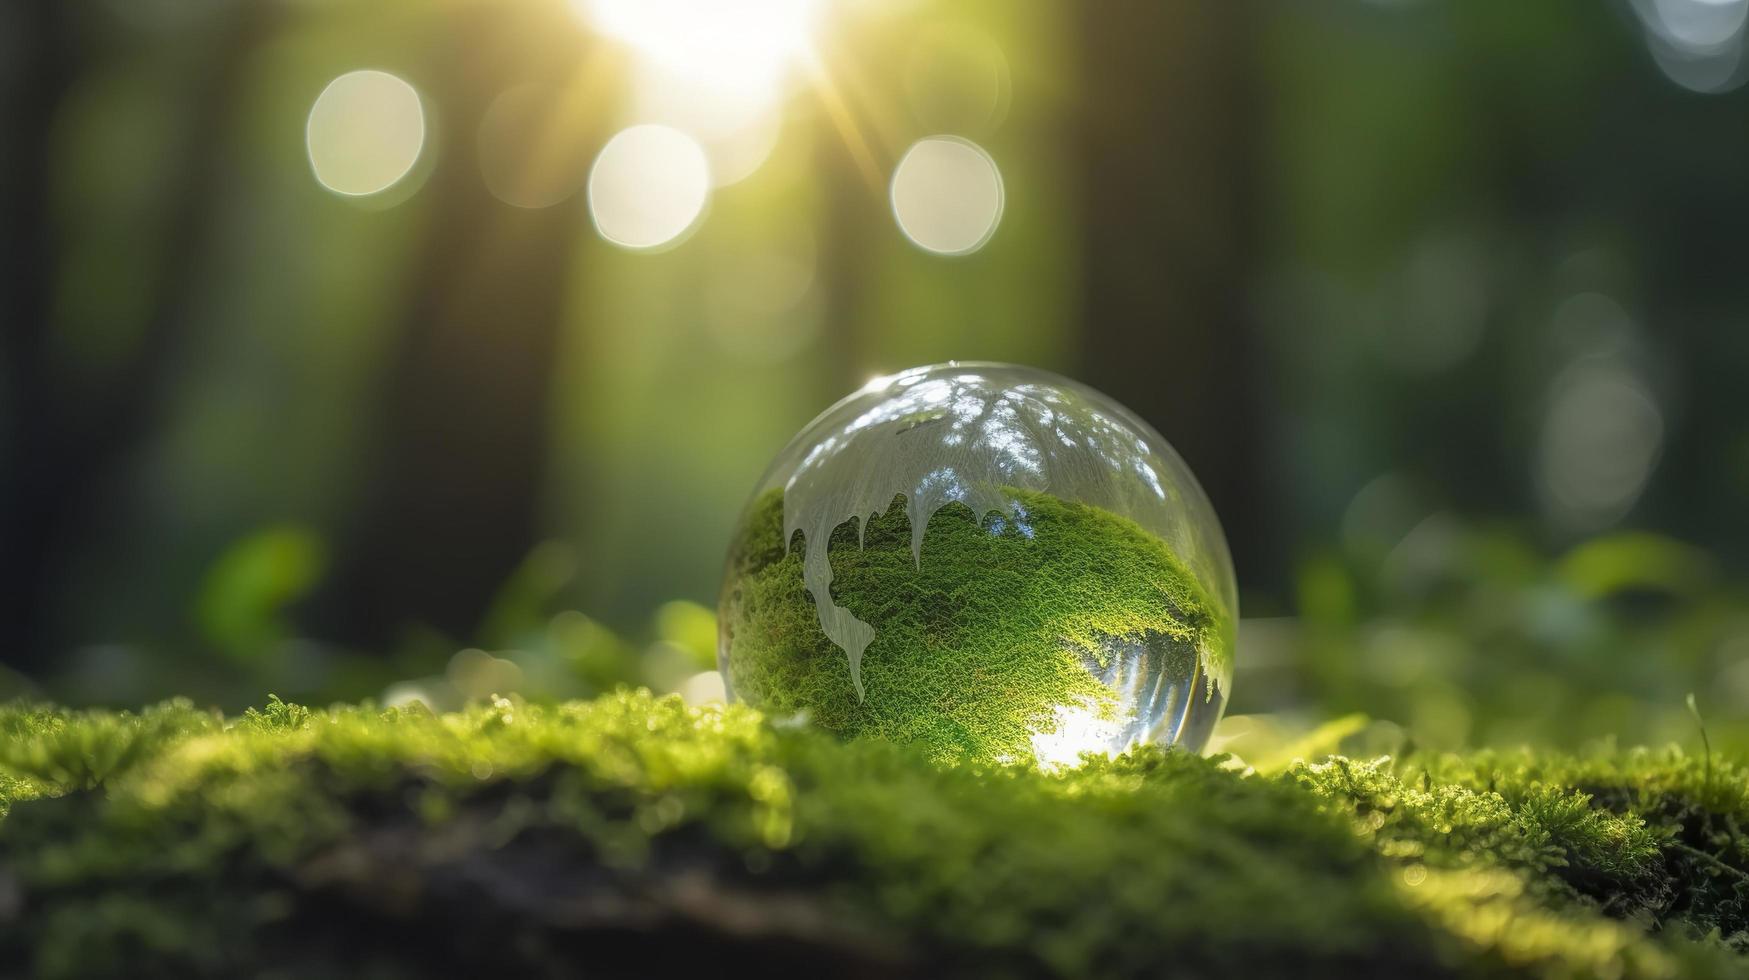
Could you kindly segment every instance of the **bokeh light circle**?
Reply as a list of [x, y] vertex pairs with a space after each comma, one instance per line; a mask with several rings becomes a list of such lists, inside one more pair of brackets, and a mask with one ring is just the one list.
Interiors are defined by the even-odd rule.
[[810, 302], [817, 273], [817, 248], [807, 231], [791, 231], [768, 241], [748, 241], [708, 270], [703, 285], [704, 308], [703, 321], [707, 332], [725, 354], [747, 363], [775, 363], [790, 357], [817, 339], [821, 327], [819, 304]]
[[905, 74], [905, 88], [914, 118], [927, 129], [949, 132], [987, 133], [1001, 124], [1008, 111], [1012, 91], [1011, 70], [1002, 48], [987, 34], [967, 24], [936, 24], [925, 30], [914, 43]]
[[895, 169], [891, 185], [891, 202], [900, 231], [921, 248], [938, 254], [962, 255], [977, 251], [987, 243], [999, 225], [1004, 207], [1004, 188], [999, 169], [988, 153], [972, 142], [951, 135], [921, 139], [908, 150]]
[[1628, 513], [1645, 488], [1661, 455], [1665, 429], [1664, 417], [1650, 388], [1626, 365], [1592, 357], [1574, 363], [1555, 380], [1542, 430], [1537, 465], [1539, 486], [1547, 509], [1558, 523], [1577, 530], [1594, 530], [1614, 524]]
[[650, 249], [673, 243], [693, 227], [708, 202], [712, 179], [706, 154], [696, 140], [671, 127], [643, 123], [623, 130], [612, 138], [598, 156], [589, 176], [588, 195], [592, 218], [599, 233], [610, 242], [631, 249]]
[[696, 139], [707, 155], [714, 187], [730, 186], [752, 175], [767, 160], [778, 141], [782, 126], [782, 109], [766, 90], [750, 89], [653, 64], [639, 65], [633, 77], [631, 115], [642, 122], [669, 126]]
[[549, 207], [570, 198], [582, 185], [589, 168], [589, 127], [577, 124], [567, 116], [564, 92], [538, 84], [522, 84], [506, 90], [492, 104], [483, 116], [478, 135], [478, 152], [482, 178], [493, 195], [511, 206], [529, 209]]
[[358, 197], [381, 193], [402, 180], [413, 169], [424, 147], [427, 126], [422, 101], [412, 85], [391, 73], [368, 69], [349, 72], [334, 79], [315, 100], [306, 124], [306, 148], [314, 176], [327, 189], [342, 196]]

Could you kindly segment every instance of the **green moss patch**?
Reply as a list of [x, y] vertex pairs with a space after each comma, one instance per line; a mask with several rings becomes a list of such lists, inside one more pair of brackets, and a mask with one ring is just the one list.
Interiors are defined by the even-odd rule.
[[802, 575], [805, 549], [816, 545], [797, 536], [794, 547], [785, 549], [781, 490], [757, 500], [732, 551], [723, 614], [729, 644], [728, 681], [738, 696], [776, 716], [805, 712], [812, 723], [834, 733], [918, 744], [937, 759], [1031, 760], [1034, 734], [1052, 731], [1062, 706], [1110, 717], [1116, 698], [1087, 668], [1108, 666], [1109, 640], [1147, 641], [1166, 646], [1181, 676], [1197, 675], [1193, 696], [1207, 703], [1221, 694], [1214, 679], [1230, 674], [1231, 622], [1164, 545], [1137, 525], [1106, 511], [1035, 492], [1014, 490], [1019, 513], [978, 519], [962, 504], [942, 508], [930, 518], [919, 563], [912, 554], [910, 525], [900, 498], [859, 532], [853, 521], [838, 526], [829, 542], [834, 600], [877, 630], [860, 663], [865, 696], [857, 698], [846, 655], [825, 634]]
[[363, 707], [313, 711], [278, 703], [231, 720], [174, 703], [138, 715], [0, 708], [0, 793], [12, 808], [0, 825], [0, 974], [42, 976], [212, 976], [647, 975], [685, 970], [1001, 976], [1428, 975], [1719, 977], [1744, 974], [1746, 846], [1736, 830], [1749, 812], [1749, 776], [1735, 764], [1665, 752], [1589, 758], [1482, 755], [1394, 763], [1333, 758], [1267, 776], [1152, 747], [1057, 776], [1012, 767], [938, 766], [912, 747], [773, 726], [748, 707], [689, 709], [676, 699], [629, 694], [547, 708], [502, 699], [452, 715]]

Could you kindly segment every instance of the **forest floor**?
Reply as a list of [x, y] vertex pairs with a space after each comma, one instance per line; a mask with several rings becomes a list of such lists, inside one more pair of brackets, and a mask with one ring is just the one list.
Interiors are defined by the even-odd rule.
[[1226, 759], [1147, 749], [1059, 774], [979, 765], [941, 766], [899, 746], [774, 725], [749, 708], [688, 708], [677, 699], [627, 693], [548, 708], [500, 698], [457, 714], [366, 707], [312, 710], [276, 701], [231, 720], [175, 702], [136, 713], [76, 712], [26, 704], [0, 708], [0, 976], [651, 975], [684, 970], [822, 970], [834, 975], [1124, 976], [1319, 975], [1743, 976], [1749, 964], [1749, 773], [1733, 760], [1666, 749], [1574, 757], [1522, 752], [1364, 760], [1330, 756], [1260, 773]]

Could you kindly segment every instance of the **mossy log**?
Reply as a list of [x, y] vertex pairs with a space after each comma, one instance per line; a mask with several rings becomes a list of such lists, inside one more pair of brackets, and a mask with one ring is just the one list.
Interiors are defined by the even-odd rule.
[[1024, 767], [938, 764], [919, 749], [777, 726], [746, 707], [688, 708], [677, 699], [630, 693], [548, 708], [501, 698], [457, 714], [365, 707], [313, 711], [277, 702], [233, 720], [172, 703], [136, 714], [0, 707], [0, 905], [0, 974], [22, 976], [199, 976], [658, 975], [669, 972], [814, 971], [829, 975], [1126, 976], [1325, 975], [1742, 976], [1749, 915], [1749, 775], [1732, 761], [1639, 751], [1588, 759], [1520, 754], [1363, 761], [1332, 757], [1269, 774], [1156, 748], [1050, 775]]

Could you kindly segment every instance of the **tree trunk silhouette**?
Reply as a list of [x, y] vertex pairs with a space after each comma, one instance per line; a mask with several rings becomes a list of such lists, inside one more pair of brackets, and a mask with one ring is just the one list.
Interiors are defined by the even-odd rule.
[[151, 304], [131, 358], [98, 384], [74, 385], [52, 352], [53, 307], [62, 253], [53, 213], [51, 135], [64, 101], [81, 68], [80, 8], [60, 0], [25, 0], [12, 24], [27, 41], [13, 47], [21, 54], [4, 131], [7, 149], [0, 157], [0, 218], [7, 233], [0, 237], [0, 317], [5, 327], [0, 354], [0, 448], [8, 462], [0, 478], [0, 617], [7, 634], [0, 660], [30, 671], [49, 665], [65, 638], [56, 635], [50, 606], [58, 567], [95, 511], [114, 499], [117, 468], [154, 423], [169, 374], [163, 367], [186, 333], [189, 307], [199, 297], [213, 191], [230, 164], [227, 133], [243, 86], [242, 76], [276, 9], [258, 2], [234, 5], [217, 28], [198, 103], [191, 111], [175, 180], [163, 194], [171, 203], [156, 255], [160, 257]]
[[[375, 452], [366, 465], [367, 488], [352, 529], [340, 539], [340, 566], [316, 608], [319, 633], [381, 650], [412, 624], [430, 625], [457, 639], [472, 635], [493, 595], [537, 540], [541, 488], [548, 447], [551, 378], [577, 236], [589, 225], [578, 199], [532, 211], [504, 204], [490, 193], [479, 169], [476, 133], [491, 101], [509, 86], [570, 72], [589, 53], [550, 43], [540, 47], [552, 61], [532, 64], [522, 40], [531, 26], [493, 5], [459, 20], [446, 58], [421, 81], [444, 122], [431, 179], [418, 193], [432, 211], [423, 255], [414, 274], [397, 352], [377, 391]], [[530, 11], [528, 17], [563, 16], [557, 9]], [[553, 29], [550, 38], [577, 34]]]
[[1262, 417], [1268, 386], [1248, 296], [1247, 272], [1254, 247], [1258, 192], [1252, 136], [1260, 127], [1253, 60], [1253, 14], [1247, 4], [1118, 0], [1079, 6], [1082, 89], [1076, 140], [1082, 161], [1084, 380], [1117, 398], [1155, 426], [1185, 458], [1214, 502], [1247, 586], [1278, 579], [1282, 558], [1272, 546], [1264, 482]]

